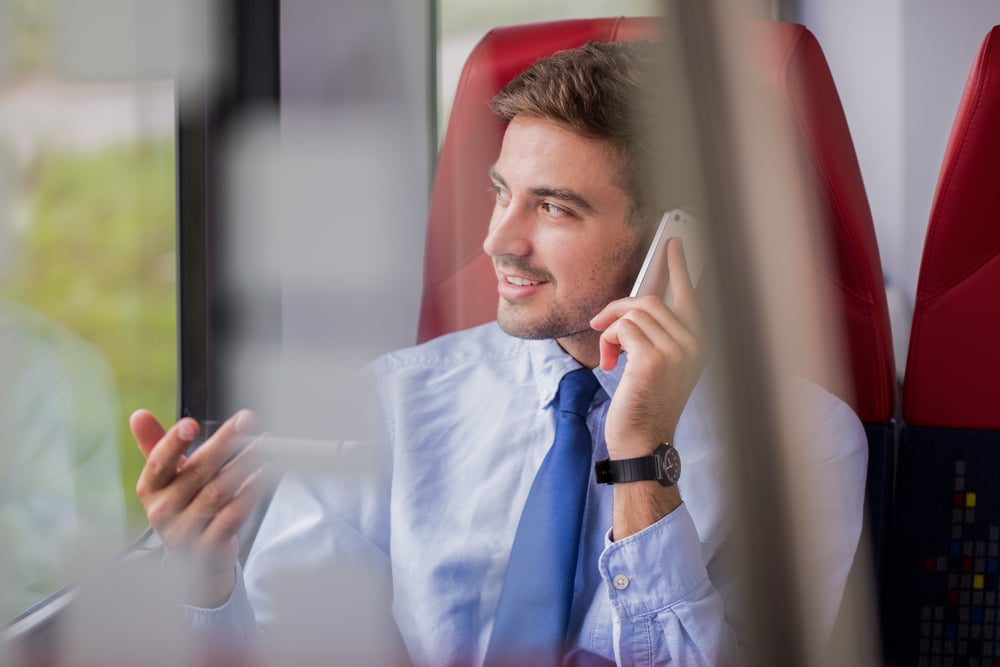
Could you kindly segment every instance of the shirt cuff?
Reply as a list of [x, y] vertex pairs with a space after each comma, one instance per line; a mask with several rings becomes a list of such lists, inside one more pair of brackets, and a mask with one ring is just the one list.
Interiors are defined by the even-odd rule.
[[696, 528], [683, 502], [678, 508], [655, 523], [639, 532], [612, 543], [610, 529], [606, 535], [604, 550], [599, 559], [599, 570], [605, 582], [615, 614], [622, 621], [658, 612], [682, 601], [708, 579], [708, 575]]
[[234, 588], [226, 602], [216, 608], [205, 608], [186, 605], [182, 605], [182, 612], [190, 627], [199, 633], [204, 633], [210, 636], [212, 640], [240, 644], [250, 644], [256, 633], [256, 623], [253, 611], [248, 598], [241, 566], [237, 563]]

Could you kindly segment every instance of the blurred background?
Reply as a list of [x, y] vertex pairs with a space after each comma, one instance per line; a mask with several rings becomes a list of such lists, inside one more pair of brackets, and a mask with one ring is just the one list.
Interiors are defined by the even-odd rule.
[[[480, 37], [497, 25], [579, 17], [660, 15], [668, 4], [649, 0], [426, 0], [280, 1], [0, 0], [0, 617], [12, 619], [116, 553], [144, 532], [147, 524], [134, 490], [143, 461], [127, 429], [128, 416], [139, 407], [151, 410], [165, 425], [188, 414], [210, 426], [244, 405], [256, 408], [265, 427], [288, 436], [323, 439], [361, 433], [364, 410], [351, 377], [374, 356], [415, 342], [423, 273], [424, 230], [434, 169], [462, 66]], [[902, 379], [924, 236], [941, 160], [969, 68], [984, 33], [1000, 20], [1000, 6], [992, 0], [847, 0], [772, 0], [747, 12], [805, 24], [821, 43], [843, 104], [871, 208], [890, 310], [896, 373]], [[754, 3], [712, 3], [739, 13]]]

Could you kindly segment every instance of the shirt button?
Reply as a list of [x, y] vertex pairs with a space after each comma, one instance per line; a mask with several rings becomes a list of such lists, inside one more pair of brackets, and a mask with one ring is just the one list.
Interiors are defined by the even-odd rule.
[[622, 574], [617, 574], [613, 579], [613, 586], [618, 590], [623, 590], [627, 588], [629, 584], [629, 579], [626, 575]]

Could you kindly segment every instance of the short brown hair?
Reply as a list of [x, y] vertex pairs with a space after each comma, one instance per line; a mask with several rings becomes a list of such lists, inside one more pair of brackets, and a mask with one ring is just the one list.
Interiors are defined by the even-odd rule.
[[631, 200], [630, 220], [639, 221], [658, 218], [666, 204], [661, 204], [647, 182], [657, 170], [657, 151], [650, 148], [654, 119], [650, 118], [650, 93], [656, 89], [657, 77], [653, 74], [663, 62], [662, 49], [651, 41], [627, 42], [590, 42], [578, 48], [559, 52], [534, 64], [511, 81], [491, 102], [491, 109], [506, 122], [519, 115], [549, 120], [588, 138], [610, 140], [616, 154], [623, 187]]

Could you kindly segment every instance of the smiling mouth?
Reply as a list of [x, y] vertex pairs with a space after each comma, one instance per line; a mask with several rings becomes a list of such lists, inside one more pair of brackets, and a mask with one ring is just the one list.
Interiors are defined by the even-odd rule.
[[514, 262], [497, 262], [494, 267], [495, 272], [498, 278], [502, 283], [517, 287], [532, 287], [551, 282], [551, 278], [546, 272], [533, 269], [527, 266], [522, 266]]
[[541, 284], [542, 281], [536, 281], [521, 277], [503, 274], [503, 279], [509, 284], [517, 286], [535, 286]]

